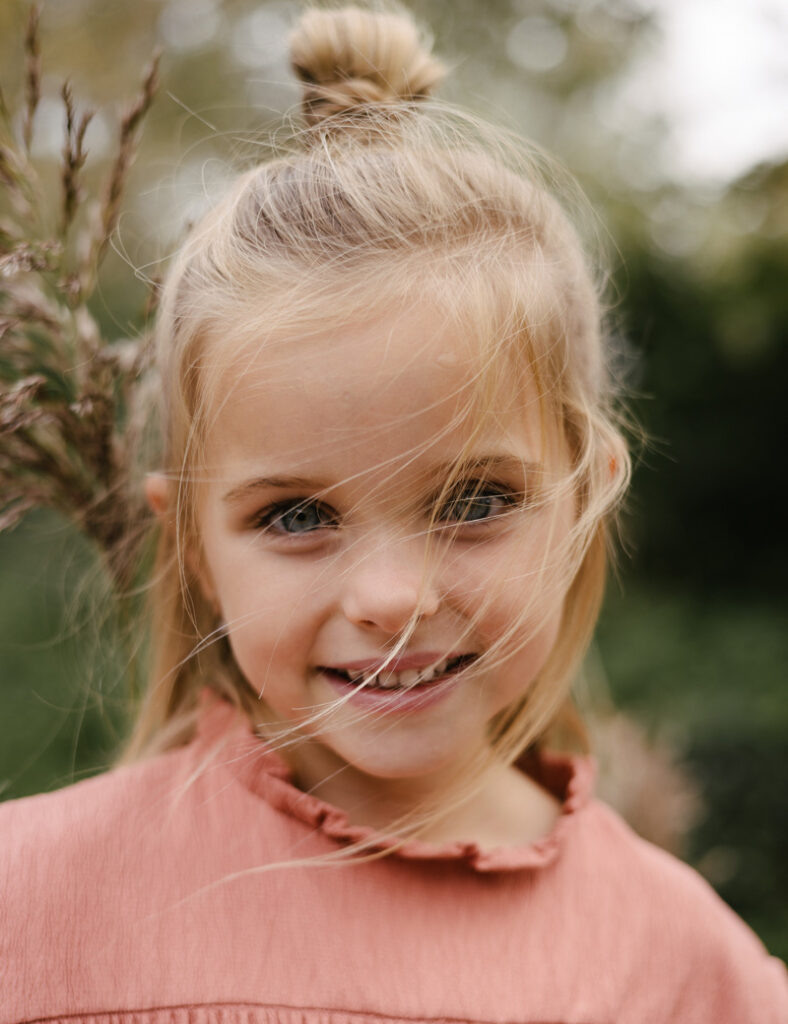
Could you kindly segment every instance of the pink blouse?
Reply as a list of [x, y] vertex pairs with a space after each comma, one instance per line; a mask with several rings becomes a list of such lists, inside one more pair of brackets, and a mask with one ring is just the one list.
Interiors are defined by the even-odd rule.
[[370, 838], [380, 850], [394, 846], [391, 838], [349, 825], [343, 812], [294, 788], [282, 761], [255, 738], [240, 715], [216, 698], [206, 697], [197, 739], [182, 749], [53, 792], [0, 806], [0, 1024], [41, 1021], [81, 1024], [401, 1024], [419, 1022], [516, 1022], [528, 1024], [787, 1024], [788, 984], [783, 964], [769, 957], [756, 937], [691, 869], [638, 838], [610, 809], [592, 799], [593, 768], [589, 759], [542, 758], [527, 769], [562, 800], [563, 812], [550, 835], [526, 847], [483, 852], [475, 844], [410, 842], [378, 860], [333, 866], [311, 864], [282, 867], [284, 862], [325, 854], [359, 838]]

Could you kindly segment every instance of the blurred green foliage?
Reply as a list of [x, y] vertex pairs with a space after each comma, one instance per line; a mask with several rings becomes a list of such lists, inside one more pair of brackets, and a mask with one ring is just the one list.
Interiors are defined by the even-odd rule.
[[65, 785], [109, 765], [123, 729], [127, 695], [123, 683], [122, 667], [110, 642], [111, 626], [101, 595], [106, 593], [106, 582], [95, 554], [78, 531], [51, 513], [33, 513], [12, 533], [0, 535], [0, 679], [0, 799], [21, 796]]
[[[606, 93], [656, 30], [641, 5], [620, 0], [592, 4], [423, 0], [413, 6], [434, 29], [442, 53], [458, 61], [449, 96], [517, 126], [563, 157], [588, 190], [615, 242], [610, 317], [635, 415], [650, 440], [641, 451], [624, 532], [626, 557], [603, 614], [598, 643], [613, 697], [656, 734], [671, 736], [702, 787], [706, 814], [689, 840], [689, 857], [779, 956], [788, 957], [788, 841], [783, 804], [788, 785], [786, 671], [788, 661], [785, 455], [788, 366], [788, 165], [758, 168], [741, 180], [712, 189], [637, 176], [660, 145], [660, 125], [616, 126], [600, 115]], [[158, 273], [160, 259], [240, 152], [248, 152], [249, 131], [271, 125], [296, 98], [276, 35], [292, 12], [290, 5], [229, 0], [196, 5], [214, 29], [189, 43], [184, 2], [153, 0], [135, 5], [64, 0], [44, 8], [44, 68], [72, 77], [78, 100], [95, 105], [128, 94], [157, 39], [165, 41], [164, 89], [150, 120], [117, 241], [118, 254], [108, 261], [96, 312], [108, 334], [122, 336], [135, 326], [144, 290], [134, 276]], [[70, 526], [38, 513], [0, 542], [0, 780], [5, 798], [57, 786], [108, 764], [126, 712], [123, 670], [95, 616], [96, 594], [85, 580], [99, 575], [94, 557]], [[552, 69], [536, 71], [512, 57], [513, 33], [527, 16], [552, 20], [562, 33], [567, 56]], [[11, 0], [0, 7], [0, 65], [7, 94], [18, 77], [25, 3]], [[41, 162], [57, 160], [57, 130], [37, 142]], [[99, 128], [88, 140], [100, 165], [103, 144]]]
[[[784, 398], [788, 369], [788, 246], [781, 237], [744, 238], [738, 258], [712, 276], [703, 275], [690, 260], [669, 260], [651, 249], [631, 248], [624, 252], [623, 314], [629, 336], [638, 353], [635, 408], [651, 439], [637, 483], [633, 530], [639, 573], [655, 574], [703, 594], [784, 599], [787, 564], [784, 520], [788, 499], [788, 481], [781, 469], [780, 438], [788, 437], [788, 406]], [[762, 196], [772, 193], [774, 209], [788, 205], [788, 165], [760, 175]], [[739, 184], [720, 203], [720, 216], [750, 194]]]
[[655, 734], [669, 739], [700, 786], [705, 809], [687, 844], [687, 857], [715, 886], [725, 900], [756, 929], [772, 951], [784, 958], [788, 955], [785, 909], [788, 905], [788, 833], [784, 827], [788, 722], [784, 667], [788, 662], [788, 634], [784, 607], [759, 598], [698, 592], [676, 585], [671, 579], [633, 573], [623, 592], [612, 586], [596, 638], [615, 704], [630, 711]]

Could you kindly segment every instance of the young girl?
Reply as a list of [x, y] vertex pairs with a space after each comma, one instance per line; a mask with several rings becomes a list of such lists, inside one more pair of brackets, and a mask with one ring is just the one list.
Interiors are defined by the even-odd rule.
[[549, 752], [550, 736], [572, 732], [569, 687], [592, 631], [603, 590], [608, 525], [628, 480], [628, 457], [615, 422], [596, 289], [576, 233], [528, 159], [494, 133], [426, 100], [443, 73], [407, 18], [348, 9], [306, 13], [292, 36], [292, 63], [303, 85], [303, 127], [289, 153], [253, 169], [192, 233], [166, 282], [158, 324], [163, 440], [162, 468], [148, 476], [147, 495], [161, 530], [154, 578], [153, 671], [121, 768], [65, 790], [7, 804], [0, 813], [2, 900], [0, 1023], [40, 1021], [152, 1023], [503, 1021], [561, 1024], [788, 1022], [788, 989], [783, 968], [694, 872], [636, 837], [612, 812], [592, 799], [592, 761]]

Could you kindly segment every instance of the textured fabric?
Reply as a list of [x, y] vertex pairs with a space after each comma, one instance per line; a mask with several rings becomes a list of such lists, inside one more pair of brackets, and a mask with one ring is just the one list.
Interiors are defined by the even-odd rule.
[[349, 827], [342, 812], [294, 789], [280, 760], [257, 741], [233, 710], [215, 700], [207, 702], [198, 738], [185, 748], [68, 788], [0, 806], [0, 1024], [48, 1020], [85, 1024], [376, 1024], [421, 1021], [521, 1022], [525, 1024], [787, 1024], [788, 996], [785, 969], [693, 871], [635, 836], [612, 811], [590, 798], [592, 769], [589, 761], [545, 761], [530, 768], [563, 799], [563, 813], [550, 836], [526, 848], [484, 852], [472, 845], [410, 843], [378, 860], [335, 867], [310, 865], [281, 868], [282, 862], [324, 854], [371, 832]]

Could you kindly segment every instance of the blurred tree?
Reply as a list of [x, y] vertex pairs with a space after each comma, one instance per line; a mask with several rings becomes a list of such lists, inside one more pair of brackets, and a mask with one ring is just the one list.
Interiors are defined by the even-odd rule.
[[703, 593], [767, 595], [782, 600], [788, 557], [783, 521], [788, 491], [785, 474], [780, 471], [779, 438], [788, 435], [788, 408], [782, 396], [788, 375], [788, 253], [778, 225], [786, 221], [788, 164], [762, 169], [733, 184], [712, 208], [702, 212], [707, 238], [683, 258], [671, 257], [659, 248], [630, 240], [622, 273], [626, 330], [639, 352], [638, 412], [654, 441], [646, 460], [650, 471], [639, 473], [633, 530], [639, 573]]

